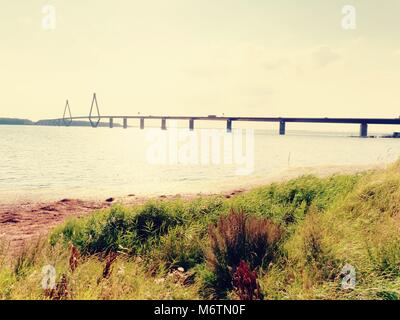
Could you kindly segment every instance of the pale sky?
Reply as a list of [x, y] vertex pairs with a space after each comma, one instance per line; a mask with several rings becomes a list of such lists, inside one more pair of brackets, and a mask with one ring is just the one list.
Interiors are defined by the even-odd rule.
[[[400, 0], [325, 1], [317, 0], [145, 0], [0, 0], [0, 117], [17, 117], [34, 119], [62, 117], [65, 100], [69, 99], [73, 115], [88, 115], [92, 93], [97, 92], [102, 114], [127, 115], [146, 114], [159, 115], [202, 115], [215, 114], [257, 116], [364, 117], [399, 117], [400, 111]], [[344, 30], [341, 25], [343, 5], [355, 5], [357, 15], [356, 30]], [[53, 5], [56, 11], [56, 24], [53, 30], [43, 29], [42, 20], [47, 15], [41, 11], [44, 5]]]

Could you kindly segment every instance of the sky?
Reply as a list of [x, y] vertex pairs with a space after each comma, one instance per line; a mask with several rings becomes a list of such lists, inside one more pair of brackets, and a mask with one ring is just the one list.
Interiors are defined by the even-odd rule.
[[[101, 113], [109, 115], [134, 115], [138, 113], [156, 115], [195, 115], [222, 114], [236, 116], [367, 117], [398, 117], [400, 113], [400, 0], [351, 0], [346, 1], [292, 0], [269, 1], [264, 0], [94, 0], [0, 0], [0, 117], [29, 118], [35, 120], [62, 116], [65, 100], [69, 99], [72, 115], [88, 115], [93, 92], [97, 93]], [[343, 29], [342, 20], [347, 15], [341, 11], [345, 5], [352, 5], [356, 10], [355, 29]]]

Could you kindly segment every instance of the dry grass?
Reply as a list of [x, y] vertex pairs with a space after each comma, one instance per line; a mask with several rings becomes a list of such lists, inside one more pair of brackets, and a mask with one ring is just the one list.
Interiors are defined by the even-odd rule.
[[112, 270], [112, 266], [118, 256], [118, 254], [114, 252], [110, 252], [107, 256], [106, 258], [106, 262], [103, 271], [103, 279], [107, 279], [110, 277]]
[[[46, 248], [38, 252], [40, 257], [25, 273], [23, 277], [16, 278], [14, 266], [8, 268], [4, 266], [0, 269], [0, 299], [26, 299], [30, 300], [47, 299], [59, 300], [66, 299], [86, 300], [149, 299], [198, 299], [198, 287], [195, 283], [188, 287], [171, 277], [166, 277], [161, 281], [147, 272], [144, 264], [136, 259], [120, 257], [116, 259], [108, 257], [105, 261], [97, 256], [88, 257], [81, 261], [72, 273], [69, 263], [70, 252], [61, 247], [50, 249]], [[43, 278], [42, 268], [49, 264], [56, 268], [56, 287], [52, 290], [44, 290], [41, 285]], [[103, 278], [108, 265], [107, 277]]]
[[[286, 257], [275, 268], [265, 275], [262, 282], [264, 286], [269, 288], [269, 297], [280, 299], [284, 298], [299, 299], [389, 299], [400, 298], [400, 164], [396, 163], [388, 169], [376, 171], [364, 177], [351, 193], [341, 199], [325, 212], [321, 213], [311, 211], [302, 223], [298, 225], [294, 233], [285, 243]], [[356, 286], [354, 290], [343, 290], [341, 286], [341, 270], [348, 263], [356, 269]]]

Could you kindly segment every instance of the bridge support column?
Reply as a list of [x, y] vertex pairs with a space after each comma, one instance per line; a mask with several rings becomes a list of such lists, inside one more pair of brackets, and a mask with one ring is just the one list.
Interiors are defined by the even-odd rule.
[[361, 123], [360, 128], [360, 137], [363, 137], [364, 138], [368, 136], [368, 123]]
[[280, 121], [279, 128], [279, 134], [281, 135], [285, 135], [286, 129], [286, 125], [285, 121]]
[[109, 127], [112, 128], [113, 128], [113, 118], [110, 118], [109, 121]]
[[167, 119], [163, 118], [161, 124], [161, 129], [163, 130], [167, 130], [166, 124], [166, 120]]
[[233, 120], [229, 119], [227, 121], [227, 131], [228, 133], [232, 132], [232, 121]]
[[192, 131], [194, 130], [194, 119], [190, 119], [189, 122], [189, 130]]
[[123, 121], [123, 127], [125, 130], [128, 126], [128, 123], [127, 118], [124, 118]]
[[144, 118], [140, 118], [140, 129], [142, 129], [143, 131], [144, 127]]

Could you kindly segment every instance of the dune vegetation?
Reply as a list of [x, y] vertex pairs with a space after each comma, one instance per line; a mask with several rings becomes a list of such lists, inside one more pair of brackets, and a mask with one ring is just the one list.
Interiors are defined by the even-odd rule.
[[[326, 178], [306, 176], [287, 182], [260, 187], [233, 197], [203, 197], [192, 200], [151, 200], [144, 205], [128, 208], [117, 206], [93, 214], [85, 218], [69, 220], [52, 231], [50, 235], [27, 248], [11, 261], [3, 254], [0, 263], [0, 299], [396, 299], [400, 298], [400, 162], [385, 169], [350, 175], [337, 175]], [[345, 266], [353, 270], [352, 286], [347, 286], [348, 272]], [[48, 278], [48, 266], [54, 266], [54, 278]]]

